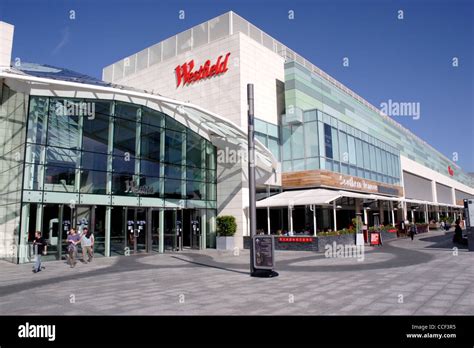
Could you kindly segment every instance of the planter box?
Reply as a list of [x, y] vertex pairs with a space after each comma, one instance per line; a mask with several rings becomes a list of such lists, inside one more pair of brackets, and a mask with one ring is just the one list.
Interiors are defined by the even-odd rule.
[[228, 237], [221, 236], [217, 236], [216, 239], [216, 249], [219, 250], [233, 250], [234, 248], [235, 243], [234, 242], [234, 236]]

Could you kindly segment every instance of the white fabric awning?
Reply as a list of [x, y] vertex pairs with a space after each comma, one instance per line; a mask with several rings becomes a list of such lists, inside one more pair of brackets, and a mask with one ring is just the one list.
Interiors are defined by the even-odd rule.
[[323, 205], [328, 204], [341, 196], [341, 194], [337, 191], [322, 189], [308, 189], [306, 190], [302, 190], [286, 191], [256, 202], [256, 207], [282, 207], [304, 205], [313, 205], [311, 204]]
[[335, 200], [342, 197], [358, 198], [372, 200], [393, 200], [398, 201], [401, 199], [394, 197], [387, 197], [379, 195], [367, 194], [341, 190], [333, 190], [318, 188], [316, 189], [312, 189], [288, 191], [283, 192], [257, 202], [257, 207], [282, 207], [291, 206], [314, 205], [329, 205]]
[[411, 199], [406, 199], [399, 197], [391, 197], [373, 194], [367, 194], [341, 190], [332, 190], [320, 188], [313, 189], [286, 191], [261, 200], [256, 202], [257, 208], [270, 207], [284, 207], [293, 206], [316, 205], [330, 205], [337, 199], [342, 197], [359, 198], [367, 200], [390, 201], [405, 202], [414, 204], [438, 206], [444, 206], [458, 208], [463, 208], [463, 206], [442, 203], [438, 203], [421, 200]]

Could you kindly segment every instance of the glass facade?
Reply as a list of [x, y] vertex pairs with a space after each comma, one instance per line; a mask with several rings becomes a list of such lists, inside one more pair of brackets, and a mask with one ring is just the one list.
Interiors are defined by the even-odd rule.
[[35, 230], [40, 230], [48, 241], [48, 258], [65, 258], [67, 232], [71, 227], [92, 229], [96, 242], [94, 247], [96, 255], [122, 255], [131, 251], [161, 251], [183, 247], [199, 248], [215, 246], [215, 235], [217, 162], [215, 145], [164, 113], [142, 106], [118, 101], [87, 99], [71, 99], [36, 96], [27, 97], [2, 86], [2, 122], [6, 123], [1, 129], [5, 142], [2, 148], [1, 171], [2, 185], [8, 189], [2, 191], [1, 218], [6, 219], [1, 225], [2, 258], [6, 259], [6, 250], [13, 250], [11, 262], [25, 262], [33, 260], [31, 244]]
[[282, 162], [283, 172], [322, 169], [394, 185], [400, 185], [400, 164], [399, 151], [386, 143], [382, 142], [367, 134], [318, 110], [313, 109], [303, 112], [303, 122], [295, 124], [282, 124]]
[[275, 158], [279, 161], [281, 161], [280, 151], [279, 132], [279, 126], [264, 121], [260, 119], [256, 118], [254, 122], [255, 122], [255, 138], [257, 139], [271, 151]]
[[[457, 168], [456, 164], [419, 138], [401, 126], [389, 117], [383, 117], [365, 102], [346, 89], [341, 85], [337, 86], [337, 81], [330, 82], [330, 79], [312, 65], [302, 64], [294, 61], [285, 62], [285, 102], [287, 106], [301, 110], [312, 110], [317, 109], [332, 116], [339, 124], [354, 125], [354, 134], [342, 130], [346, 135], [347, 139], [339, 139], [340, 144], [345, 145], [346, 140], [349, 151], [349, 172], [357, 172], [360, 177], [359, 167], [365, 176], [375, 177], [379, 180], [386, 178], [390, 181], [390, 177], [395, 178], [394, 171], [398, 174], [397, 163], [390, 154], [394, 154], [391, 149], [383, 149], [387, 145], [396, 148], [396, 152], [426, 167], [449, 177], [447, 167]], [[459, 168], [455, 172], [454, 179], [468, 186], [474, 186], [472, 178]], [[358, 151], [363, 160], [370, 158], [370, 162], [360, 166], [357, 160]], [[294, 162], [286, 162], [285, 168], [294, 168]], [[361, 141], [360, 146], [362, 153], [360, 153], [357, 138]], [[358, 168], [350, 169], [356, 163]], [[324, 131], [320, 128], [320, 135]], [[365, 173], [368, 169], [372, 173]], [[366, 139], [367, 135], [373, 138]], [[363, 137], [358, 137], [359, 132]], [[355, 150], [354, 155], [351, 149]], [[345, 166], [343, 171], [347, 171]]]
[[[38, 191], [162, 198], [204, 201], [209, 202], [209, 207], [215, 204], [216, 196], [215, 188], [216, 176], [215, 147], [208, 141], [166, 115], [148, 108], [126, 103], [106, 101], [60, 99], [40, 97], [30, 97], [30, 114], [28, 125], [26, 166], [27, 178], [24, 183], [24, 189]], [[69, 114], [63, 110], [65, 105], [70, 110], [79, 110], [80, 106], [94, 105], [95, 113], [92, 117]]]

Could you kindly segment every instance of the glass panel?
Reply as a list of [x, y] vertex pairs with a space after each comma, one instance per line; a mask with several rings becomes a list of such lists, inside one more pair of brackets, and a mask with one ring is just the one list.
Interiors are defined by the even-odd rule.
[[116, 102], [115, 107], [115, 116], [118, 117], [124, 118], [132, 121], [136, 121], [137, 115], [137, 114], [139, 107], [128, 103]]
[[69, 115], [70, 113], [74, 113], [78, 107], [79, 103], [67, 100], [55, 100], [52, 104], [50, 110], [48, 124], [48, 133], [47, 144], [53, 146], [75, 149], [79, 147], [79, 124], [78, 126], [79, 116]]
[[363, 154], [362, 141], [359, 139], [355, 139], [356, 143], [356, 156], [357, 166], [359, 167], [363, 167], [364, 162], [363, 161]]
[[136, 122], [133, 122], [117, 118], [114, 125], [114, 154], [120, 155], [124, 155], [128, 153], [131, 156], [135, 156], [136, 142]]
[[166, 164], [164, 170], [164, 176], [167, 178], [177, 179], [181, 179], [182, 175], [182, 167], [180, 166], [170, 165]]
[[132, 55], [124, 59], [124, 76], [127, 76], [135, 73], [136, 63], [136, 55]]
[[347, 139], [347, 134], [343, 132], [339, 132], [340, 152], [340, 160], [347, 163], [349, 160], [348, 148]]
[[134, 157], [122, 156], [113, 156], [113, 161], [112, 163], [113, 171], [119, 173], [123, 173], [134, 174], [135, 172], [135, 162], [136, 158]]
[[305, 144], [305, 156], [308, 157], [317, 157], [319, 154], [318, 140], [317, 127], [317, 122], [309, 122], [304, 124]]
[[149, 66], [156, 63], [161, 62], [161, 43], [157, 43], [159, 44], [154, 45], [149, 48]]
[[181, 132], [185, 132], [186, 131], [186, 127], [179, 122], [174, 119], [170, 117], [165, 117], [165, 126], [166, 128]]
[[181, 199], [182, 197], [182, 184], [181, 180], [177, 180], [173, 179], [165, 178], [165, 188], [164, 197], [166, 198], [170, 198]]
[[282, 138], [283, 160], [287, 160], [291, 159], [291, 130], [289, 126], [283, 126], [282, 129]]
[[131, 174], [113, 174], [112, 179], [112, 194], [117, 195], [135, 195], [137, 194], [133, 193], [132, 187], [137, 186], [135, 185], [134, 176]]
[[99, 194], [106, 194], [107, 172], [85, 170], [81, 170], [80, 193]]
[[43, 151], [44, 147], [45, 146], [32, 144], [27, 144], [27, 148], [26, 152], [25, 161], [27, 163], [40, 163], [41, 159], [41, 152]]
[[165, 115], [160, 112], [147, 108], [143, 108], [142, 111], [142, 115], [141, 119], [142, 123], [144, 123], [152, 125], [157, 127], [161, 127], [162, 125], [162, 121], [163, 117], [167, 117]]
[[177, 37], [177, 54], [179, 54], [190, 50], [191, 48], [191, 39], [192, 41], [191, 32], [192, 34], [191, 29], [188, 30], [178, 34]]
[[277, 160], [280, 160], [280, 147], [278, 143], [278, 140], [270, 137], [268, 139], [268, 147]]
[[208, 24], [207, 22], [200, 25], [193, 27], [193, 47], [198, 47], [207, 43], [208, 43]]
[[336, 128], [332, 127], [331, 130], [332, 143], [333, 155], [334, 160], [339, 160], [339, 146], [338, 137], [338, 133]]
[[165, 133], [165, 146], [166, 150], [165, 155], [165, 162], [175, 164], [181, 164], [183, 155], [182, 151], [183, 133], [176, 132], [171, 130], [167, 129]]
[[204, 144], [200, 136], [188, 130], [186, 137], [186, 166], [204, 167], [206, 163], [202, 163], [202, 154], [204, 148]]
[[306, 170], [312, 170], [319, 169], [319, 158], [317, 157], [313, 158], [306, 158]]
[[372, 171], [376, 171], [377, 169], [376, 160], [376, 156], [375, 149], [374, 145], [370, 144], [369, 146], [370, 156], [370, 168]]
[[160, 159], [160, 145], [161, 133], [162, 129], [154, 126], [143, 124], [141, 130], [141, 148], [140, 150], [142, 158], [153, 159], [159, 161]]
[[146, 188], [146, 196], [145, 194], [141, 194], [141, 196], [152, 197], [160, 197], [162, 196], [161, 191], [161, 181], [164, 179], [160, 178], [151, 176], [143, 176], [141, 177], [140, 178], [140, 186], [144, 188]]
[[211, 42], [222, 37], [229, 35], [229, 13], [227, 13], [209, 21], [210, 38]]
[[245, 34], [246, 35], [248, 35], [248, 22], [241, 18], [240, 16], [233, 14], [232, 20], [233, 26], [233, 33], [241, 32]]
[[106, 154], [102, 154], [89, 152], [83, 152], [82, 155], [82, 165], [81, 165], [83, 169], [89, 169], [94, 170], [107, 171], [107, 168], [108, 158]]
[[[206, 180], [205, 173], [206, 175], [206, 171], [205, 170], [201, 168], [187, 167], [186, 170], [186, 176], [187, 180], [200, 181], [204, 181]], [[211, 173], [214, 171], [208, 171]], [[212, 176], [210, 179], [212, 180]]]
[[251, 38], [259, 43], [261, 43], [261, 32], [258, 28], [251, 24], [249, 24], [249, 35]]
[[205, 184], [201, 182], [195, 181], [187, 181], [186, 184], [186, 197], [187, 199], [200, 200], [205, 198], [204, 196]]
[[157, 177], [160, 176], [160, 163], [157, 161], [142, 159], [140, 162], [140, 174], [147, 176], [153, 176]]
[[293, 160], [293, 171], [301, 171], [305, 170], [305, 160], [303, 159], [299, 159], [301, 160]]
[[380, 148], [376, 148], [377, 164], [377, 171], [378, 173], [382, 173], [382, 157]]
[[267, 142], [267, 136], [261, 133], [255, 133], [255, 139], [259, 140], [262, 144], [266, 146], [268, 145]]
[[75, 168], [79, 168], [79, 156], [80, 152], [76, 150], [66, 149], [63, 148], [47, 147], [46, 154], [46, 163], [49, 165], [66, 167]]
[[44, 189], [48, 191], [74, 192], [75, 192], [75, 169], [73, 168], [62, 167], [46, 166], [45, 169], [45, 184]]
[[307, 122], [316, 121], [317, 119], [317, 114], [316, 110], [310, 110], [312, 111], [308, 111], [304, 112], [304, 121]]
[[258, 119], [255, 119], [255, 132], [259, 132], [265, 134], [267, 134], [267, 126], [266, 122], [263, 121]]
[[31, 143], [45, 144], [46, 140], [46, 127], [45, 123], [47, 115], [48, 103], [48, 98], [40, 97], [30, 97], [30, 107], [28, 123], [27, 141]]
[[355, 141], [354, 137], [350, 135], [348, 135], [348, 145], [349, 159], [349, 163], [355, 165], [356, 163], [356, 156]]
[[278, 127], [279, 126], [268, 123], [267, 126], [267, 134], [270, 136], [277, 138], [279, 137]]
[[[291, 134], [292, 140], [292, 158], [295, 159], [304, 158], [304, 135], [303, 126], [293, 126], [292, 129], [292, 136]], [[304, 160], [303, 162], [303, 168], [304, 166]]]
[[216, 184], [210, 183], [208, 185], [207, 183], [206, 195], [206, 199], [210, 201], [215, 201], [216, 199]]
[[365, 142], [362, 143], [363, 149], [364, 167], [366, 169], [370, 169], [370, 159], [369, 148], [369, 144]]
[[326, 159], [325, 164], [325, 169], [331, 171], [333, 171], [333, 161], [329, 159]]
[[162, 42], [162, 57], [163, 61], [176, 55], [176, 36], [174, 36]]
[[346, 164], [341, 164], [341, 172], [344, 174], [349, 174], [349, 166]]
[[107, 153], [108, 146], [108, 142], [109, 116], [98, 114], [96, 110], [96, 116], [92, 119], [84, 118], [83, 123], [83, 136], [82, 149], [88, 151]]
[[148, 67], [148, 49], [145, 49], [137, 53], [137, 71], [144, 69]]

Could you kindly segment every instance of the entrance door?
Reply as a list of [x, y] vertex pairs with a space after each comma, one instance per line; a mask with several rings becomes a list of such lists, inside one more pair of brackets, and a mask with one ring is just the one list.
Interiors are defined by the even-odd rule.
[[148, 234], [152, 232], [149, 230], [148, 226], [147, 213], [148, 213], [146, 208], [134, 208], [127, 207], [125, 210], [125, 222], [127, 234], [127, 245], [131, 252], [147, 252]]
[[184, 224], [183, 231], [183, 247], [186, 248], [196, 249], [200, 249], [201, 235], [201, 220], [199, 210], [195, 209], [187, 209], [183, 211], [183, 220]]

